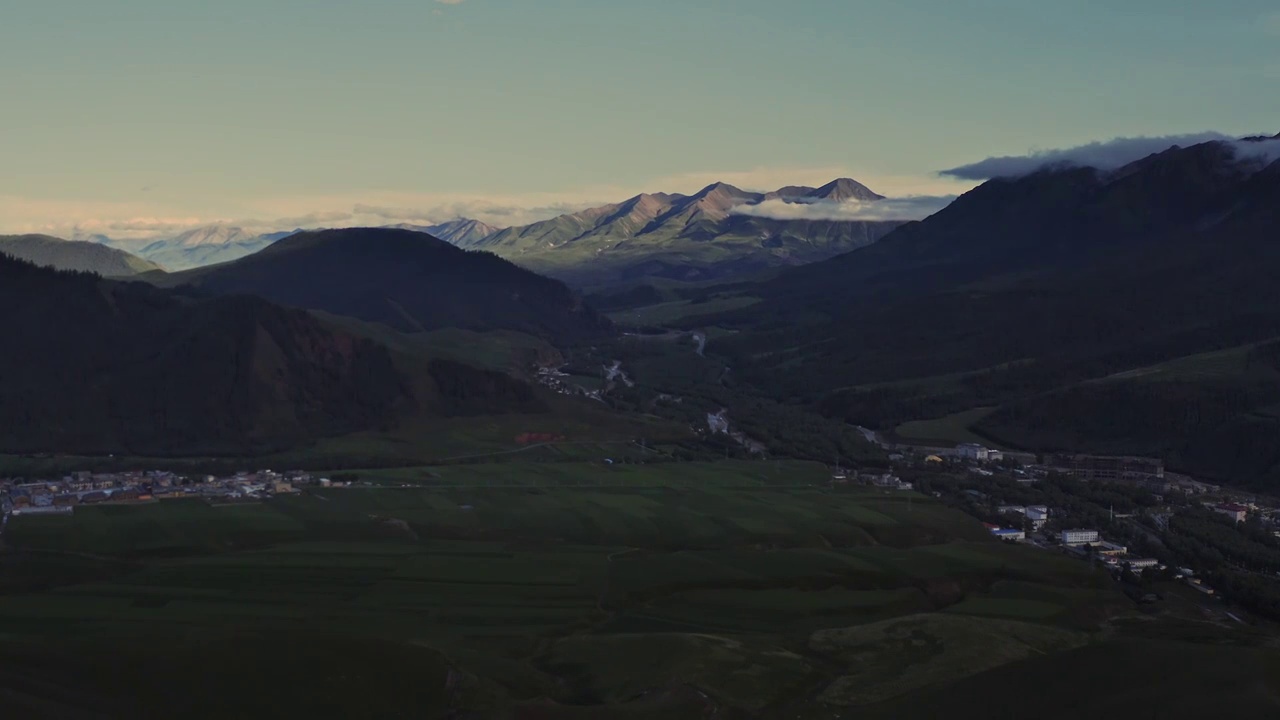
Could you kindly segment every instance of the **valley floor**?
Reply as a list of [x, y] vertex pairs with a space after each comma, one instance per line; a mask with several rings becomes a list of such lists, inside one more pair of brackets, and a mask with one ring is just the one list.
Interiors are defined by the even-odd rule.
[[[1279, 707], [1275, 654], [1250, 632], [1213, 633], [1207, 645], [1196, 622], [1141, 616], [1104, 573], [1057, 553], [995, 542], [978, 522], [928, 496], [858, 487], [833, 488], [821, 464], [744, 462], [612, 466], [600, 463], [527, 463], [374, 471], [372, 487], [314, 488], [254, 504], [214, 507], [197, 500], [78, 508], [73, 516], [18, 516], [10, 524], [0, 565], [0, 695], [23, 717], [229, 716], [551, 718], [748, 718], [933, 717], [939, 707], [984, 697], [973, 709], [1002, 716], [1039, 699], [1048, 718], [1061, 708], [1178, 707], [1192, 689], [1250, 717]], [[1110, 678], [1127, 677], [1140, 689], [1145, 665], [1187, 681], [1166, 691], [1119, 689]]]

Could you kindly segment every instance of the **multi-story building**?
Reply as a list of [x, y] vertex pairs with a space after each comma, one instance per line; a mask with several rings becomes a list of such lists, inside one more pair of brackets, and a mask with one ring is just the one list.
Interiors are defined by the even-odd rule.
[[1073, 454], [1055, 454], [1048, 459], [1048, 465], [1056, 471], [1085, 480], [1102, 481], [1147, 481], [1164, 478], [1164, 465], [1161, 459], [1126, 456], [1104, 456]]
[[1061, 542], [1065, 545], [1072, 546], [1099, 543], [1100, 539], [1100, 534], [1098, 530], [1080, 529], [1070, 529], [1061, 531]]
[[1027, 519], [1032, 525], [1033, 529], [1038, 530], [1044, 526], [1048, 521], [1049, 515], [1049, 509], [1045, 506], [1028, 506], [1025, 512]]

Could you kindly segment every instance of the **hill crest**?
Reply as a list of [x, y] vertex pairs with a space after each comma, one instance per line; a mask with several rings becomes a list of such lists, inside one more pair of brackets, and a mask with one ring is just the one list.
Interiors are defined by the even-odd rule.
[[165, 283], [190, 285], [215, 294], [253, 293], [282, 304], [351, 316], [412, 332], [453, 327], [471, 330], [516, 330], [559, 343], [571, 343], [610, 336], [613, 327], [560, 282], [537, 275], [489, 253], [468, 251], [418, 231], [382, 228], [353, 228], [295, 233], [256, 254], [212, 268], [204, 268], [171, 276]]
[[71, 241], [45, 235], [19, 235], [15, 236], [0, 236], [0, 253], [41, 266], [46, 266], [61, 270], [95, 273], [104, 277], [127, 277], [162, 269], [158, 265], [124, 251], [89, 241]]

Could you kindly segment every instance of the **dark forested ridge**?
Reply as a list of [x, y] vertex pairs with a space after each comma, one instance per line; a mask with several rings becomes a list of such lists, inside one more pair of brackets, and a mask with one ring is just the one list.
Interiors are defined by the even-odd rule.
[[[1267, 341], [1280, 333], [1280, 165], [1235, 152], [1228, 144], [1210, 143], [1158, 153], [1112, 173], [1089, 168], [1047, 169], [1023, 178], [991, 180], [935, 215], [892, 232], [880, 242], [828, 261], [791, 270], [746, 291], [765, 302], [714, 318], [715, 323], [741, 332], [712, 346], [740, 371], [739, 379], [776, 396], [814, 403], [828, 414], [886, 429], [911, 418], [935, 417], [978, 406], [1004, 406], [977, 429], [1014, 445], [1165, 452], [1175, 462], [1232, 476], [1238, 469], [1222, 461], [1234, 445], [1268, 434], [1257, 423], [1270, 423], [1271, 380], [1191, 377], [1152, 385], [1126, 383], [1073, 387], [1084, 381], [1200, 353]], [[1252, 455], [1250, 474], [1280, 459], [1276, 440]], [[1220, 439], [1203, 448], [1185, 444], [1211, 435]], [[1115, 413], [1117, 399], [1126, 398], [1130, 409]]]
[[4, 324], [9, 338], [0, 365], [0, 452], [123, 453], [157, 455], [256, 452], [295, 445], [321, 436], [371, 428], [393, 421], [398, 411], [413, 403], [387, 351], [373, 342], [332, 331], [303, 311], [287, 310], [250, 297], [193, 300], [143, 284], [105, 281], [94, 275], [54, 271], [0, 256], [0, 304], [7, 308]]
[[285, 305], [320, 310], [385, 324], [403, 331], [431, 330], [448, 327], [476, 330], [515, 330], [563, 344], [610, 336], [613, 327], [563, 284], [538, 275], [488, 253], [465, 251], [425, 234], [406, 230], [358, 228], [300, 233], [280, 241], [261, 252], [227, 264], [175, 275], [165, 283], [185, 283], [216, 294], [254, 294]]

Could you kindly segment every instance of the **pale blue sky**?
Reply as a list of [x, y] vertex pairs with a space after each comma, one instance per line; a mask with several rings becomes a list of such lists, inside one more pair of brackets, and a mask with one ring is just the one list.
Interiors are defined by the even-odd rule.
[[893, 195], [947, 190], [933, 172], [976, 160], [1115, 137], [1215, 130], [1231, 133], [1280, 130], [1280, 9], [1273, 0], [694, 0], [467, 0], [452, 5], [421, 0], [0, 0], [0, 231], [139, 221], [162, 224], [350, 212], [354, 205], [390, 206], [422, 214], [574, 205], [639, 190], [686, 190], [714, 176], [761, 187], [846, 173]]

